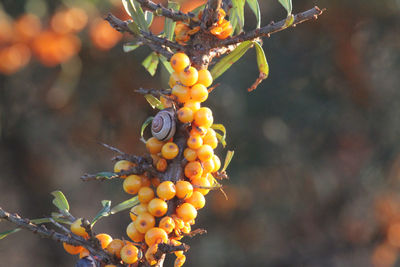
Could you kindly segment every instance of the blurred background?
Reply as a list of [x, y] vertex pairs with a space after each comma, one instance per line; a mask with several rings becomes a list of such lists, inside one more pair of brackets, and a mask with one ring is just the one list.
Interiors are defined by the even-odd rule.
[[[255, 54], [252, 50], [218, 80], [221, 84], [210, 96], [206, 105], [212, 108], [216, 122], [224, 124], [228, 131], [228, 148], [235, 150], [235, 156], [228, 170], [231, 179], [224, 182], [229, 201], [218, 191], [208, 194], [206, 207], [200, 211], [196, 226], [208, 229], [208, 234], [185, 241], [192, 247], [187, 255], [187, 266], [400, 266], [400, 89], [400, 0], [342, 0], [330, 1], [293, 0], [294, 14], [316, 6], [329, 9], [318, 20], [305, 23], [265, 39], [264, 47], [270, 67], [270, 77], [255, 91], [249, 94], [246, 90], [258, 76]], [[61, 189], [70, 201], [72, 215], [92, 219], [101, 207], [100, 201], [107, 198], [116, 204], [130, 197], [121, 190], [121, 181], [83, 183], [79, 178], [82, 174], [111, 170], [113, 154], [97, 143], [102, 142], [116, 146], [126, 152], [140, 155], [146, 151], [139, 139], [141, 123], [154, 113], [142, 96], [134, 93], [135, 88], [166, 88], [169, 75], [161, 66], [154, 79], [140, 64], [151, 51], [143, 46], [131, 53], [124, 53], [121, 45], [131, 39], [116, 32], [101, 19], [109, 12], [127, 19], [119, 0], [52, 1], [48, 0], [2, 0], [0, 7], [0, 207], [28, 218], [45, 217], [55, 210], [50, 192]], [[77, 258], [64, 252], [62, 246], [23, 230], [0, 241], [1, 266], [74, 266]], [[126, 238], [125, 229], [130, 220], [126, 212], [100, 220], [96, 225], [95, 231]], [[286, 12], [276, 0], [261, 0], [263, 25], [285, 18]], [[180, 1], [184, 11], [191, 10], [204, 1]], [[254, 27], [255, 19], [247, 6], [246, 21], [248, 29]], [[162, 20], [155, 20], [152, 30], [158, 33], [162, 28]], [[0, 233], [13, 226], [1, 221]], [[217, 153], [222, 159], [227, 151], [219, 148]]]

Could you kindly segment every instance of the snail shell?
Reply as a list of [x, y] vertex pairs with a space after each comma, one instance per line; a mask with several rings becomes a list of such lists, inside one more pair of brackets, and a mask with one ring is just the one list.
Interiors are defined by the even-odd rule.
[[173, 137], [176, 131], [176, 126], [175, 115], [173, 109], [169, 108], [161, 110], [157, 113], [152, 122], [151, 129], [152, 135], [161, 141], [165, 141]]

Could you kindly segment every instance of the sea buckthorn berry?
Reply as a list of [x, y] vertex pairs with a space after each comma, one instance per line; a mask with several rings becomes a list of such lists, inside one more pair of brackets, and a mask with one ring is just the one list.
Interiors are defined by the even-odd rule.
[[184, 251], [175, 251], [174, 253], [176, 257], [180, 257], [180, 256], [184, 255], [183, 252]]
[[104, 249], [112, 242], [113, 238], [109, 235], [104, 233], [100, 233], [95, 236], [99, 241], [101, 245], [102, 249]]
[[206, 69], [202, 69], [198, 71], [198, 79], [197, 83], [203, 84], [205, 87], [209, 87], [212, 84], [213, 80], [211, 73]]
[[188, 67], [178, 73], [180, 82], [185, 86], [192, 86], [197, 83], [198, 78], [198, 74], [197, 70], [193, 67]]
[[175, 158], [178, 154], [179, 153], [179, 149], [177, 145], [176, 144], [172, 142], [167, 142], [169, 143], [164, 144], [163, 148], [162, 146], [161, 155], [166, 159], [171, 159]]
[[189, 123], [193, 121], [194, 113], [191, 108], [185, 107], [181, 107], [177, 112], [177, 116], [180, 122], [185, 123]]
[[150, 156], [152, 159], [153, 166], [156, 167], [157, 162], [161, 159], [160, 158], [157, 154], [150, 154]]
[[127, 176], [123, 183], [123, 188], [126, 193], [131, 194], [137, 194], [139, 190], [142, 186], [142, 179], [140, 176], [136, 175], [131, 175]]
[[204, 195], [197, 191], [195, 191], [190, 198], [186, 199], [185, 201], [188, 203], [192, 204], [197, 210], [203, 208], [205, 205], [205, 199]]
[[121, 160], [117, 162], [116, 162], [114, 166], [114, 172], [117, 173], [122, 171], [126, 171], [132, 168], [135, 164], [129, 161], [125, 160]]
[[146, 147], [150, 154], [156, 154], [162, 151], [161, 150], [161, 149], [164, 144], [165, 143], [159, 140], [155, 137], [150, 137], [146, 142]]
[[194, 115], [194, 123], [199, 126], [205, 127], [206, 128], [210, 128], [213, 123], [213, 117], [212, 112], [209, 108], [205, 107], [201, 107]]
[[169, 200], [176, 196], [176, 190], [175, 185], [173, 182], [169, 181], [163, 181], [157, 188], [157, 196], [161, 199], [165, 200]]
[[190, 61], [189, 57], [186, 54], [179, 52], [173, 55], [170, 60], [171, 67], [176, 71], [174, 72], [179, 72], [183, 70], [189, 66], [190, 65]]
[[185, 222], [185, 224], [183, 228], [182, 227], [181, 232], [185, 234], [189, 234], [191, 231], [191, 224], [190, 224], [187, 222]]
[[149, 247], [155, 244], [162, 243], [167, 243], [168, 239], [168, 236], [164, 229], [158, 227], [154, 227], [147, 231], [145, 235], [145, 241], [146, 243]]
[[151, 181], [150, 178], [146, 177], [148, 176], [142, 175], [140, 176], [142, 180], [141, 179], [142, 185], [142, 187], [149, 187], [151, 185]]
[[184, 221], [180, 218], [176, 216], [178, 215], [174, 215], [170, 216], [172, 217], [175, 223], [175, 229], [182, 229], [184, 226]]
[[139, 252], [137, 247], [131, 244], [127, 244], [122, 248], [120, 252], [121, 258], [123, 262], [128, 264], [132, 264], [138, 261], [138, 252]]
[[130, 212], [130, 216], [132, 221], [135, 221], [138, 215], [144, 212], [148, 212], [147, 206], [148, 206], [147, 204], [143, 203], [140, 204], [135, 206], [131, 208]]
[[81, 246], [75, 246], [68, 244], [64, 242], [63, 241], [63, 246], [65, 251], [70, 254], [73, 255], [79, 254], [84, 248]]
[[193, 187], [191, 183], [187, 181], [177, 181], [175, 187], [176, 185], [176, 196], [181, 199], [185, 199], [190, 198], [193, 192]]
[[148, 209], [149, 213], [156, 217], [159, 217], [164, 216], [168, 209], [168, 206], [166, 202], [164, 200], [157, 198], [153, 198], [148, 204]]
[[156, 169], [161, 172], [165, 172], [167, 168], [168, 164], [166, 160], [163, 158], [161, 158], [157, 163], [156, 165]]
[[194, 112], [198, 111], [200, 108], [201, 107], [200, 102], [194, 101], [192, 100], [188, 100], [188, 101], [184, 103], [184, 107], [188, 107], [189, 108]]
[[183, 204], [179, 206], [176, 210], [177, 216], [183, 220], [185, 222], [191, 221], [191, 220], [195, 219], [197, 215], [197, 211], [192, 204], [188, 203], [183, 203]]
[[164, 108], [168, 108], [173, 106], [173, 100], [168, 97], [164, 96], [160, 96], [160, 101], [162, 104]]
[[206, 134], [203, 138], [203, 144], [207, 144], [207, 145], [211, 146], [212, 149], [215, 149], [218, 145], [218, 141], [217, 137], [211, 134]]
[[197, 126], [198, 125], [192, 125], [192, 128], [190, 132], [190, 135], [198, 135], [203, 138], [206, 136], [207, 130], [206, 128]]
[[186, 260], [186, 256], [182, 254], [183, 255], [179, 255], [175, 260], [174, 263], [174, 267], [182, 267], [184, 264]]
[[[199, 177], [201, 178], [196, 178], [191, 181], [194, 188], [194, 191], [197, 191], [203, 194], [204, 195], [209, 194], [207, 193], [211, 190], [206, 188], [209, 188], [211, 185], [209, 181], [206, 177]], [[204, 187], [206, 187], [205, 188], [201, 188]]]
[[157, 262], [157, 258], [156, 260], [155, 255], [157, 252], [158, 248], [158, 244], [154, 244], [148, 248], [145, 254], [145, 257], [147, 261], [151, 266], [156, 264]]
[[144, 239], [144, 234], [139, 232], [136, 228], [134, 222], [132, 222], [127, 226], [126, 231], [126, 232], [128, 236], [132, 241], [137, 242], [142, 242]]
[[111, 253], [110, 254], [114, 255], [118, 258], [120, 258], [120, 252], [121, 250], [124, 246], [125, 245], [123, 241], [119, 239], [115, 239], [110, 242], [110, 243], [106, 248], [107, 252]]
[[221, 166], [221, 162], [218, 156], [214, 154], [213, 159], [215, 166], [215, 167], [213, 171], [214, 172], [218, 171], [219, 170]]
[[211, 128], [207, 128], [206, 135], [204, 136], [216, 136], [216, 134], [215, 130]]
[[208, 173], [213, 172], [215, 168], [215, 164], [213, 158], [211, 158], [209, 159], [201, 162], [203, 169], [203, 173]]
[[79, 218], [72, 223], [70, 227], [71, 232], [79, 236], [84, 237], [88, 237], [88, 233], [86, 232], [85, 228], [81, 226], [82, 224], [82, 218]]
[[79, 258], [81, 259], [85, 257], [87, 257], [91, 254], [90, 253], [86, 248], [82, 248], [84, 249], [79, 253]]
[[213, 159], [212, 158], [214, 154], [212, 147], [210, 145], [204, 144], [204, 145], [197, 149], [197, 156], [201, 161], [205, 161], [211, 159]]
[[141, 233], [145, 234], [147, 231], [155, 226], [155, 220], [154, 216], [147, 212], [146, 212], [139, 214], [139, 215], [135, 221], [134, 223], [137, 230]]
[[197, 156], [196, 150], [194, 150], [190, 148], [186, 148], [184, 151], [184, 156], [186, 160], [190, 162], [196, 160]]
[[214, 181], [215, 179], [212, 174], [208, 173], [203, 177], [207, 179], [210, 185], [211, 186], [215, 185], [214, 184]]
[[179, 80], [179, 76], [177, 72], [174, 71], [170, 76], [169, 81], [169, 86], [172, 88], [176, 85]]
[[201, 165], [199, 161], [195, 161], [187, 163], [184, 170], [185, 176], [191, 180], [196, 178], [200, 178], [202, 176], [203, 172], [202, 166]]
[[226, 25], [221, 25], [223, 29], [223, 30], [220, 34], [216, 36], [219, 39], [225, 39], [230, 36], [233, 31], [233, 28], [229, 21], [228, 20]]
[[155, 197], [154, 192], [152, 188], [148, 187], [142, 187], [138, 192], [138, 198], [141, 204], [142, 203], [147, 203]]
[[202, 140], [201, 136], [197, 135], [190, 135], [188, 139], [187, 140], [187, 146], [192, 149], [196, 149], [200, 148], [203, 144], [203, 140]]
[[162, 218], [159, 223], [159, 227], [164, 230], [167, 234], [171, 233], [174, 229], [175, 227], [175, 223], [172, 217], [166, 216]]
[[178, 102], [183, 103], [187, 102], [190, 98], [190, 89], [187, 87], [183, 86], [179, 84], [176, 84], [172, 89], [171, 94], [177, 97]]
[[103, 267], [117, 267], [117, 266], [112, 264], [108, 264]]
[[157, 177], [153, 177], [152, 179], [151, 177], [151, 182], [152, 186], [156, 188], [161, 183], [159, 178]]
[[206, 87], [202, 84], [200, 83], [196, 83], [190, 90], [190, 96], [192, 100], [200, 102], [204, 102], [208, 97], [208, 91]]

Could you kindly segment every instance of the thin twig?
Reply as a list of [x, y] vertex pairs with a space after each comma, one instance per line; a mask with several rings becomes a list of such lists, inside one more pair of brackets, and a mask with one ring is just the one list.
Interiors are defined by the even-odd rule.
[[194, 18], [194, 14], [186, 14], [181, 11], [176, 11], [165, 7], [161, 4], [157, 4], [149, 0], [137, 0], [137, 2], [139, 2], [143, 8], [148, 10], [154, 12], [155, 15], [159, 16], [163, 16], [171, 19], [175, 21], [180, 21], [191, 22], [195, 24], [199, 23], [192, 20]]
[[148, 89], [144, 88], [140, 88], [134, 91], [141, 94], [150, 94], [156, 97], [164, 96], [168, 96], [171, 95], [171, 89], [154, 89], [152, 88]]

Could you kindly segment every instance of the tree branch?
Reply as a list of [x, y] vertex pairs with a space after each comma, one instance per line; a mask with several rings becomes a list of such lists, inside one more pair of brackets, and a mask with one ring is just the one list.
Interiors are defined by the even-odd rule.
[[141, 94], [150, 94], [156, 97], [164, 96], [168, 96], [171, 95], [171, 89], [154, 89], [152, 88], [148, 89], [144, 88], [140, 88], [134, 91]]
[[198, 23], [192, 20], [195, 17], [194, 14], [186, 14], [181, 11], [176, 11], [165, 7], [161, 4], [157, 4], [149, 0], [136, 0], [141, 4], [142, 8], [143, 8], [153, 12], [155, 15], [159, 16], [163, 16], [171, 19], [175, 21], [185, 21], [183, 22], [198, 24]]
[[208, 0], [206, 7], [203, 12], [202, 23], [202, 28], [205, 29], [207, 28], [216, 22], [218, 18], [218, 11], [221, 7], [222, 3], [222, 0]]

